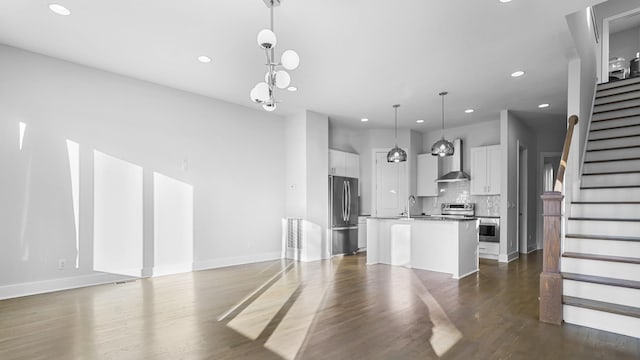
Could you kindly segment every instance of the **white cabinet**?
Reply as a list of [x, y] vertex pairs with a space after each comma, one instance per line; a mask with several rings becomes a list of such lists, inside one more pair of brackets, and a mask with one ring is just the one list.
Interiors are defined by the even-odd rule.
[[482, 258], [489, 259], [498, 260], [499, 248], [499, 243], [491, 242], [479, 242], [478, 253], [479, 251], [479, 257]]
[[500, 189], [501, 163], [500, 165], [501, 152], [500, 145], [487, 146], [471, 148], [471, 178], [470, 191], [472, 195], [500, 195]]
[[348, 177], [355, 178], [359, 178], [359, 155], [336, 150], [330, 149], [329, 152], [329, 175], [343, 176]]
[[436, 183], [438, 176], [438, 157], [428, 153], [426, 154], [421, 154], [417, 155], [417, 196], [421, 197], [432, 196], [438, 196], [438, 183]]

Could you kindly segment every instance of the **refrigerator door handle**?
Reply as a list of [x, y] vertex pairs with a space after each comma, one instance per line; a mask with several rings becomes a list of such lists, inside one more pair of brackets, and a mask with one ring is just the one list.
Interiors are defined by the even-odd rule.
[[350, 219], [351, 215], [351, 192], [350, 183], [351, 182], [347, 181], [347, 217], [346, 219], [347, 223]]
[[346, 181], [343, 181], [342, 202], [342, 213], [343, 221], [347, 222], [346, 216], [347, 210], [346, 205], [347, 207], [347, 198], [346, 194], [347, 192], [347, 188]]

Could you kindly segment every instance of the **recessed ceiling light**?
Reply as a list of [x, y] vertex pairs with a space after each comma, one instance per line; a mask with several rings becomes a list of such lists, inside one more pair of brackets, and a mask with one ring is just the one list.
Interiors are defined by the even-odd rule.
[[286, 89], [289, 91], [293, 92], [297, 91], [297, 87], [294, 86], [290, 86]]
[[360, 121], [363, 122], [367, 122], [370, 120], [367, 118], [361, 118]]
[[415, 121], [417, 122], [415, 123], [424, 123], [424, 120], [420, 119]]
[[61, 5], [57, 4], [49, 4], [49, 7], [51, 11], [59, 15], [66, 16], [71, 14], [71, 11], [65, 7]]
[[516, 71], [511, 74], [512, 77], [519, 77], [525, 74], [525, 72], [520, 70], [518, 71]]
[[511, 0], [498, 0], [502, 3], [507, 3], [513, 1]]
[[469, 109], [465, 110], [465, 113], [473, 113], [474, 111], [474, 109]]
[[546, 108], [550, 106], [548, 103], [544, 103], [537, 106], [540, 108]]
[[213, 60], [210, 57], [202, 55], [203, 56], [198, 56], [198, 61], [200, 61], [202, 63], [209, 63]]

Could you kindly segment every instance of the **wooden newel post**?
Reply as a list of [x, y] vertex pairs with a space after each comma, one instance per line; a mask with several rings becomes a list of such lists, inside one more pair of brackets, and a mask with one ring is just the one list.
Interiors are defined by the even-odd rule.
[[543, 259], [543, 271], [540, 276], [540, 298], [539, 317], [542, 322], [560, 325], [563, 317], [562, 302], [562, 277], [560, 271], [561, 241], [561, 208], [563, 196], [560, 192], [555, 191], [551, 192], [545, 192], [541, 197], [543, 201], [544, 230]]

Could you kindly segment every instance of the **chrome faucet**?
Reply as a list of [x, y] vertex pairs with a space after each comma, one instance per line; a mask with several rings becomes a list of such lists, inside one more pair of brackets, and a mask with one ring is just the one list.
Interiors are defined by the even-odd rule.
[[411, 205], [415, 204], [416, 200], [416, 197], [413, 195], [409, 195], [408, 199], [407, 200], [407, 204], [406, 211], [407, 219], [410, 219], [410, 209]]

